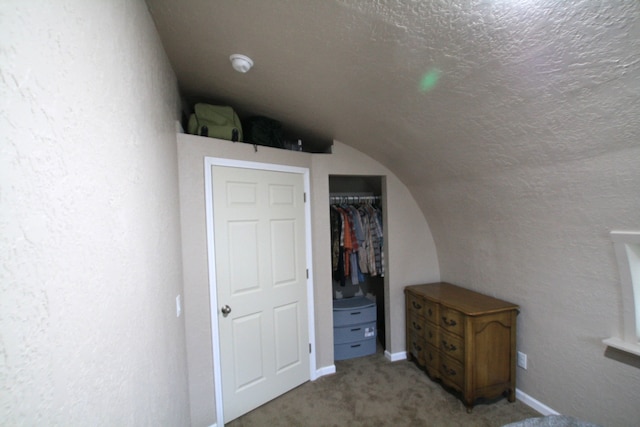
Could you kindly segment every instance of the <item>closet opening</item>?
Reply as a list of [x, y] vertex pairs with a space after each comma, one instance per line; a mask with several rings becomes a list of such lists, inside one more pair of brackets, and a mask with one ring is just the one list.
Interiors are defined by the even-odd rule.
[[385, 249], [385, 226], [383, 201], [384, 177], [379, 176], [330, 175], [329, 180], [331, 231], [331, 246], [332, 266], [332, 289], [334, 325], [334, 360], [350, 359], [384, 351], [386, 347], [385, 324], [385, 278], [386, 274]]

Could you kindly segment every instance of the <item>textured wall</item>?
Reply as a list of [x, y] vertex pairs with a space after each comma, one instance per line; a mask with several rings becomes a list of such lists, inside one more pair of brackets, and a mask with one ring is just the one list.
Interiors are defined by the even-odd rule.
[[[448, 121], [438, 128], [442, 141], [450, 139], [432, 154], [441, 164], [430, 171], [428, 179], [412, 180], [410, 188], [430, 222], [438, 250], [442, 278], [519, 304], [518, 349], [528, 354], [528, 370], [517, 369], [517, 388], [557, 411], [608, 426], [636, 426], [640, 417], [640, 358], [627, 358], [625, 362], [611, 358], [601, 340], [621, 334], [622, 294], [609, 231], [613, 230], [640, 230], [640, 67], [639, 58], [640, 15], [637, 2], [581, 2], [581, 7], [569, 2], [547, 5], [535, 2], [528, 13], [504, 15], [504, 28], [514, 36], [497, 43], [484, 45], [486, 58], [498, 58], [501, 62], [487, 62], [483, 72], [492, 74], [493, 79], [470, 75], [466, 93], [475, 94], [484, 104], [473, 119], [470, 108], [463, 107], [455, 117], [464, 132], [452, 131], [458, 125]], [[482, 28], [479, 17], [468, 17], [479, 24], [468, 29]]]
[[143, 1], [58, 1], [53, 2], [33, 1], [3, 1], [0, 7], [0, 257], [0, 418], [3, 425], [127, 426], [152, 425], [189, 426], [185, 345], [183, 318], [175, 318], [175, 296], [182, 292], [175, 131], [179, 103], [175, 78]]
[[632, 358], [625, 363], [606, 356], [602, 339], [621, 335], [622, 307], [620, 282], [609, 231], [614, 230], [637, 230], [640, 226], [640, 147], [570, 162], [561, 162], [538, 168], [515, 169], [470, 180], [452, 180], [427, 188], [413, 189], [422, 193], [438, 249], [442, 278], [519, 304], [522, 310], [518, 318], [518, 349], [528, 354], [528, 370], [517, 369], [517, 388], [557, 411], [608, 426], [635, 426], [640, 416], [637, 400], [640, 393], [640, 359]]

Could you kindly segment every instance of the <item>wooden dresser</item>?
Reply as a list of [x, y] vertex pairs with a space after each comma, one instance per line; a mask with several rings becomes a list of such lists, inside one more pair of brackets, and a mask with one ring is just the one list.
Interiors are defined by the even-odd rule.
[[516, 378], [516, 318], [519, 306], [447, 283], [428, 284], [405, 287], [406, 307], [406, 331], [407, 357], [423, 367], [432, 379], [441, 381], [444, 386], [461, 394], [463, 401], [469, 413], [478, 399], [494, 399], [506, 394], [510, 402], [515, 401]]

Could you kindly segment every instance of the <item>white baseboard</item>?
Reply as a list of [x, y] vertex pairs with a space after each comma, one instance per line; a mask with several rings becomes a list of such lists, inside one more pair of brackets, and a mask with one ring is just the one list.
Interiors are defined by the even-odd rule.
[[335, 365], [330, 365], [316, 370], [316, 376], [314, 380], [319, 378], [323, 376], [334, 374], [336, 373], [336, 369]]
[[516, 389], [516, 399], [520, 401], [526, 405], [539, 412], [544, 416], [551, 415], [561, 415], [561, 414], [548, 406], [542, 403], [518, 389]]
[[407, 359], [407, 355], [406, 351], [394, 353], [390, 353], [389, 351], [385, 350], [384, 354], [387, 359], [392, 362], [398, 361], [405, 360]]

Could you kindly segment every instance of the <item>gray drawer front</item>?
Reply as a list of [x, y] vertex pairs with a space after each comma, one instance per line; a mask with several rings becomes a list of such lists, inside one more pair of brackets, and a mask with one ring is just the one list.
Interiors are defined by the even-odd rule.
[[376, 338], [356, 342], [341, 344], [334, 344], [334, 360], [342, 360], [364, 356], [376, 353]]
[[376, 320], [376, 307], [371, 305], [370, 307], [360, 308], [356, 308], [348, 310], [334, 310], [333, 315], [334, 327], [339, 327], [348, 325], [372, 322]]
[[376, 321], [363, 324], [352, 325], [344, 327], [338, 327], [334, 328], [334, 344], [353, 343], [351, 342], [364, 340], [370, 338], [375, 338], [376, 334]]

